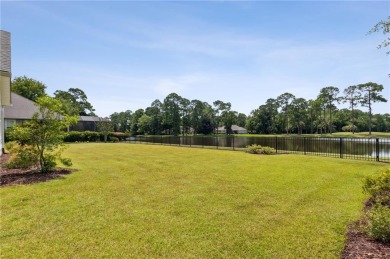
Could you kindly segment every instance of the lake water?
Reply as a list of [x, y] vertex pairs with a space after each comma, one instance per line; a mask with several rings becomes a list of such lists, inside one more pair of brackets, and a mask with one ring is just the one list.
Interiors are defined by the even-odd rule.
[[144, 136], [133, 139], [133, 141], [138, 141], [146, 143], [150, 143], [168, 145], [193, 146], [197, 147], [229, 149], [239, 150], [245, 148], [249, 145], [255, 144], [263, 146], [268, 146], [274, 148], [279, 152], [296, 152], [315, 155], [325, 155], [335, 157], [350, 158], [372, 160], [386, 161], [390, 162], [390, 139], [374, 139], [352, 138], [322, 138], [300, 137], [246, 137], [220, 136], [216, 137], [212, 136]]

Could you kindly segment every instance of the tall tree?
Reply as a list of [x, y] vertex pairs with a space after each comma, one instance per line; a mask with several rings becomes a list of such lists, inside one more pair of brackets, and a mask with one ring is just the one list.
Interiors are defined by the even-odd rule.
[[320, 90], [319, 98], [323, 100], [325, 104], [325, 106], [329, 111], [329, 115], [330, 119], [329, 124], [329, 131], [331, 135], [333, 131], [333, 119], [332, 121], [333, 109], [334, 111], [336, 107], [334, 103], [339, 101], [340, 100], [338, 96], [339, 92], [339, 90], [337, 87], [331, 86], [327, 86], [329, 87], [325, 87]]
[[192, 100], [190, 104], [191, 114], [190, 120], [191, 124], [192, 129], [193, 127], [194, 133], [194, 134], [198, 134], [202, 126], [203, 113], [205, 106], [204, 108], [204, 103], [198, 100]]
[[99, 118], [99, 121], [97, 123], [97, 127], [98, 131], [102, 133], [104, 137], [104, 142], [108, 142], [107, 141], [108, 134], [114, 130], [113, 124], [110, 122], [109, 118]]
[[188, 134], [190, 130], [191, 118], [191, 113], [190, 102], [189, 100], [185, 98], [181, 98], [180, 103], [180, 112], [182, 131], [182, 135]]
[[149, 134], [151, 133], [152, 125], [152, 118], [146, 114], [144, 114], [139, 118], [138, 123], [138, 133], [141, 134]]
[[313, 134], [314, 132], [314, 128], [319, 129], [318, 125], [320, 121], [321, 113], [320, 105], [319, 104], [318, 100], [313, 100], [311, 99], [307, 101], [307, 112], [308, 118], [310, 125], [310, 134]]
[[222, 120], [224, 125], [225, 131], [226, 129], [226, 134], [231, 134], [233, 133], [232, 128], [232, 126], [236, 123], [237, 119], [237, 117], [238, 113], [234, 111], [224, 111], [222, 114]]
[[380, 93], [383, 89], [382, 85], [371, 82], [369, 82], [364, 84], [360, 84], [357, 86], [360, 91], [362, 91], [362, 97], [360, 100], [361, 105], [367, 107], [368, 107], [368, 119], [369, 135], [371, 135], [371, 130], [372, 110], [372, 104], [376, 102], [387, 102], [387, 101]]
[[354, 110], [357, 105], [360, 101], [361, 97], [361, 93], [356, 85], [353, 85], [348, 87], [343, 91], [344, 95], [342, 98], [342, 100], [344, 103], [348, 103], [351, 110], [351, 128], [354, 135], [355, 132], [355, 127], [356, 129], [355, 122], [355, 114]]
[[245, 127], [246, 119], [247, 116], [245, 114], [241, 113], [239, 113], [237, 117], [237, 125], [241, 127]]
[[[388, 16], [388, 19], [384, 21], [382, 20], [375, 25], [369, 32], [371, 34], [375, 32], [380, 32], [381, 30], [383, 34], [389, 34], [390, 32], [390, 16]], [[388, 48], [390, 45], [390, 37], [386, 38], [381, 44], [378, 45], [378, 49], [383, 48]], [[390, 54], [390, 50], [389, 50], [385, 53], [388, 55]], [[390, 73], [388, 75], [390, 78]]]
[[144, 114], [144, 110], [143, 109], [139, 109], [135, 111], [131, 118], [130, 130], [130, 134], [133, 136], [140, 134], [139, 129], [139, 124], [138, 126], [139, 120]]
[[288, 135], [289, 133], [289, 126], [290, 128], [289, 122], [289, 118], [290, 106], [291, 102], [295, 99], [295, 96], [292, 94], [287, 92], [277, 97], [277, 101], [281, 109], [284, 114], [285, 118], [285, 128]]
[[215, 119], [215, 114], [213, 109], [211, 105], [206, 102], [203, 102], [203, 108], [201, 116], [200, 128], [198, 129], [198, 133], [203, 134], [210, 134], [212, 133], [214, 129], [216, 124]]
[[[388, 16], [388, 19], [384, 21], [382, 20], [375, 25], [369, 32], [370, 34], [376, 32], [380, 32], [381, 30], [383, 34], [387, 34], [390, 33], [390, 16]], [[386, 38], [382, 43], [378, 45], [378, 48], [386, 48], [386, 47], [390, 46], [390, 38]], [[385, 53], [390, 54], [390, 50]]]
[[78, 115], [83, 116], [89, 115], [93, 116], [95, 115], [94, 113], [95, 109], [93, 108], [92, 104], [88, 102], [88, 100], [87, 96], [84, 91], [78, 88], [69, 88], [69, 90], [67, 91], [58, 90], [54, 92], [54, 97], [64, 103], [65, 102], [69, 103], [74, 107], [76, 107], [78, 111]]
[[164, 129], [168, 130], [170, 134], [177, 135], [180, 133], [181, 117], [181, 111], [180, 109], [181, 105], [182, 97], [175, 93], [171, 93], [164, 99], [163, 106], [163, 125]]
[[118, 132], [125, 132], [130, 130], [130, 124], [131, 120], [132, 112], [131, 110], [127, 110], [123, 112], [116, 112], [110, 115], [110, 120], [114, 128], [114, 131]]
[[232, 116], [228, 115], [228, 114], [231, 108], [231, 103], [229, 102], [226, 103], [222, 101], [218, 100], [213, 102], [215, 114], [216, 114], [216, 127], [218, 127], [224, 125], [225, 128], [227, 133], [230, 131], [231, 131], [231, 127], [232, 126], [226, 125], [230, 123], [229, 118]]
[[28, 77], [24, 76], [22, 77], [17, 77], [12, 80], [11, 87], [12, 92], [13, 92], [22, 96], [35, 102], [40, 97], [42, 97], [46, 95], [45, 91], [47, 87], [43, 83]]
[[303, 98], [297, 98], [293, 100], [291, 104], [292, 115], [294, 124], [297, 128], [297, 131], [300, 136], [302, 133], [303, 128], [305, 125], [306, 118], [307, 112], [307, 108], [308, 106], [306, 100]]
[[145, 113], [147, 115], [151, 118], [150, 127], [150, 133], [153, 135], [160, 135], [162, 130], [162, 103], [158, 99], [154, 101], [153, 101], [151, 105], [151, 106], [146, 108]]

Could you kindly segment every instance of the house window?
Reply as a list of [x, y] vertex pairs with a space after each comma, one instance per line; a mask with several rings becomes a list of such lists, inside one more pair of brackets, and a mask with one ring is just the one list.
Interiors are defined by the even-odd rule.
[[5, 122], [5, 129], [9, 128], [16, 124], [16, 120], [10, 120], [6, 119]]

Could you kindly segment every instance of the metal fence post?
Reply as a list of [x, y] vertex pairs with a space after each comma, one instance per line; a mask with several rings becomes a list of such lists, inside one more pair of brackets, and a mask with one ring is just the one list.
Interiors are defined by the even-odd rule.
[[343, 138], [340, 138], [340, 158], [343, 158]]
[[304, 146], [304, 155], [306, 155], [306, 145], [307, 145], [306, 141], [306, 137], [303, 137], [304, 143], [303, 142]]
[[380, 162], [378, 161], [380, 161], [379, 152], [379, 138], [376, 138], [376, 161]]
[[217, 139], [216, 144], [217, 149], [219, 149], [219, 137], [217, 135]]
[[276, 153], [278, 153], [278, 139], [279, 138], [275, 137], [275, 145]]
[[204, 136], [202, 136], [202, 148], [204, 148]]
[[233, 152], [235, 149], [235, 136], [233, 136], [232, 145], [233, 143]]

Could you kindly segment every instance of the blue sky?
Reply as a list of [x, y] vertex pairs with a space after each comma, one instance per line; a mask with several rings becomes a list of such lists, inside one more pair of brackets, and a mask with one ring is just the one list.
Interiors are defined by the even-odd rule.
[[[147, 107], [156, 99], [163, 100], [169, 93], [174, 92], [190, 100], [197, 99], [211, 103], [217, 99], [232, 103], [232, 109], [247, 114], [270, 98], [275, 98], [286, 91], [309, 100], [316, 98], [321, 88], [327, 86], [336, 86], [341, 90], [351, 85], [372, 81], [384, 85], [383, 96], [390, 100], [389, 59], [384, 50], [375, 47], [387, 37], [380, 33], [366, 35], [379, 20], [388, 18], [390, 5], [388, 1], [261, 1], [254, 2], [240, 1], [192, 1], [186, 2], [168, 1], [1, 1], [1, 29], [12, 32], [12, 76], [27, 76], [43, 82], [48, 86], [47, 91], [50, 95], [56, 90], [66, 90], [72, 87], [84, 90], [99, 116], [108, 116], [113, 113]], [[389, 104], [374, 104], [374, 112], [390, 112]]]

